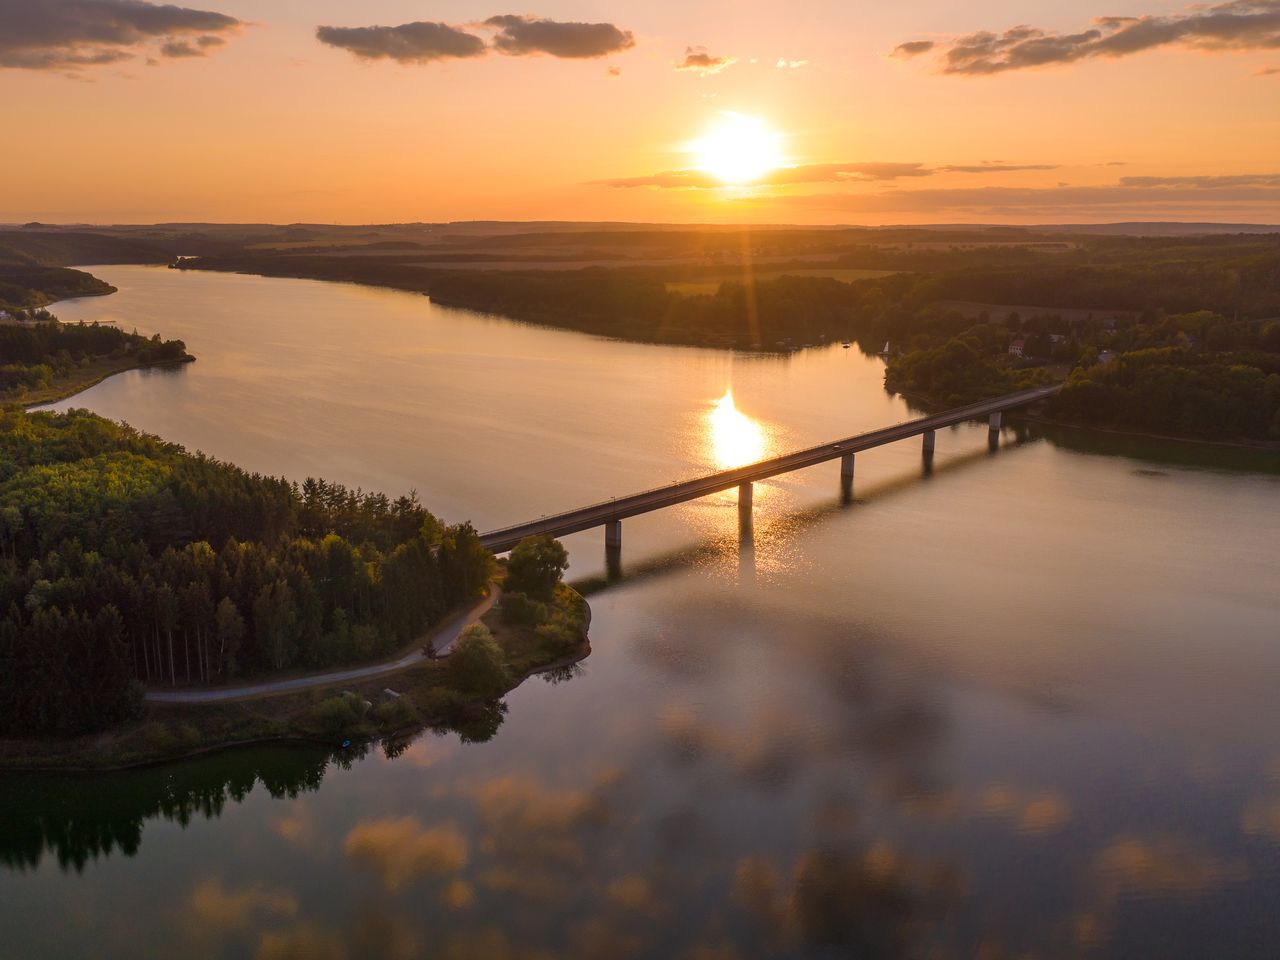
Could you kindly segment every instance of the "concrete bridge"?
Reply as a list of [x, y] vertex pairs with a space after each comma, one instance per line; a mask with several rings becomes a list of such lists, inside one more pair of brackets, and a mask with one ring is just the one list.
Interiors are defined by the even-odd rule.
[[1062, 387], [1058, 384], [1014, 393], [751, 464], [565, 512], [482, 534], [480, 544], [497, 554], [507, 552], [526, 537], [545, 534], [560, 537], [601, 526], [606, 527], [606, 550], [620, 550], [622, 520], [696, 499], [738, 486], [740, 520], [747, 525], [751, 518], [753, 483], [839, 458], [841, 462], [841, 482], [844, 495], [851, 494], [856, 453], [920, 435], [926, 459], [932, 456], [936, 442], [936, 431], [966, 421], [987, 418], [992, 439], [997, 438], [1005, 411], [1039, 402], [1057, 393]]

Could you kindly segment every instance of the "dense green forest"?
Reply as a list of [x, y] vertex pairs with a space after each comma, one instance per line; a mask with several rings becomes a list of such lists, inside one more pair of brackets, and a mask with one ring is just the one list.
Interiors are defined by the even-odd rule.
[[1198, 439], [1261, 441], [1280, 441], [1280, 320], [1234, 320], [1209, 311], [1171, 316], [1161, 314], [1071, 322], [1055, 314], [965, 317], [956, 311], [925, 310], [904, 327], [912, 333], [888, 360], [886, 387], [943, 406], [954, 406], [1032, 386], [1065, 379], [1064, 389], [1046, 405], [1050, 418], [1072, 423]]
[[0, 716], [6, 732], [67, 734], [97, 729], [130, 716], [138, 707], [138, 681], [168, 684], [211, 682], [234, 675], [342, 663], [374, 657], [406, 643], [452, 608], [484, 592], [493, 562], [468, 525], [444, 526], [411, 495], [392, 500], [312, 479], [300, 485], [248, 473], [79, 410], [63, 415], [0, 412], [0, 701]]
[[1092, 425], [1202, 439], [1219, 440], [1247, 439], [1280, 441], [1280, 353], [1237, 353], [1209, 354], [1182, 347], [1162, 347], [1119, 354], [1112, 362], [1074, 370], [1062, 392], [1050, 404], [1051, 413], [1060, 419]]
[[181, 362], [190, 359], [181, 340], [162, 340], [158, 335], [148, 338], [113, 327], [96, 324], [62, 324], [45, 310], [20, 312], [18, 322], [0, 323], [0, 399], [23, 401], [30, 392], [48, 388], [61, 381], [77, 378], [81, 371], [96, 362], [109, 364], [120, 369], [131, 367]]

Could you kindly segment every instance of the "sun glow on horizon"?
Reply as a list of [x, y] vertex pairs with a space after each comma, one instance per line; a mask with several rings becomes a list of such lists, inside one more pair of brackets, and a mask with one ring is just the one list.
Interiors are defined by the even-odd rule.
[[765, 432], [759, 423], [741, 412], [736, 407], [731, 389], [727, 389], [723, 397], [716, 401], [708, 415], [713, 456], [719, 469], [730, 469], [752, 463], [764, 458], [766, 446]]
[[757, 118], [726, 111], [703, 136], [689, 145], [697, 168], [727, 185], [735, 186], [749, 184], [785, 164], [781, 135]]

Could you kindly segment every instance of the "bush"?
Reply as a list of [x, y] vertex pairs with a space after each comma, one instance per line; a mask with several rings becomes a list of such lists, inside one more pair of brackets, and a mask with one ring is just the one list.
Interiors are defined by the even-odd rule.
[[579, 636], [568, 626], [556, 623], [546, 623], [537, 627], [535, 632], [540, 648], [550, 653], [561, 654], [567, 653], [579, 643]]
[[548, 616], [548, 609], [545, 603], [530, 600], [527, 594], [516, 592], [514, 593], [504, 593], [501, 604], [501, 611], [504, 622], [518, 625], [534, 627], [546, 623]]
[[355, 695], [346, 695], [326, 699], [310, 709], [307, 715], [309, 725], [321, 733], [337, 736], [351, 732], [360, 724], [364, 710], [363, 701]]
[[413, 707], [405, 697], [387, 699], [375, 705], [369, 713], [381, 729], [388, 730], [398, 730], [417, 724], [419, 719]]
[[509, 684], [509, 676], [502, 651], [489, 629], [482, 624], [477, 623], [469, 626], [463, 631], [448, 659], [450, 673], [454, 686], [464, 693], [480, 697], [496, 697], [505, 692]]
[[173, 751], [178, 745], [178, 740], [164, 723], [157, 721], [152, 721], [143, 728], [143, 736], [152, 753], [159, 755], [163, 755]]

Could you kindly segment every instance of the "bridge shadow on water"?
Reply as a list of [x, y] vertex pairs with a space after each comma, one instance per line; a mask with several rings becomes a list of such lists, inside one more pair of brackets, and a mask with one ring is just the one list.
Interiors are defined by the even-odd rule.
[[983, 447], [938, 459], [933, 451], [922, 452], [919, 472], [906, 473], [867, 485], [850, 484], [831, 500], [773, 516], [757, 531], [752, 516], [740, 517], [737, 531], [707, 538], [696, 544], [642, 559], [632, 564], [623, 564], [620, 549], [606, 548], [606, 573], [574, 580], [572, 586], [586, 597], [620, 585], [651, 579], [711, 564], [737, 554], [739, 572], [745, 581], [754, 579], [757, 535], [763, 541], [795, 536], [853, 510], [868, 507], [993, 458], [1042, 441], [1044, 437], [1025, 424], [1007, 426], [1002, 435], [991, 434]]

